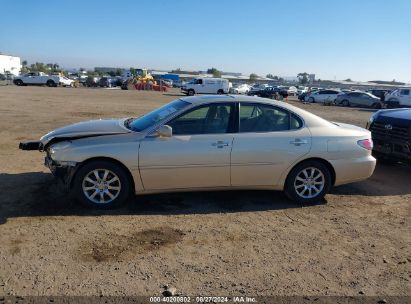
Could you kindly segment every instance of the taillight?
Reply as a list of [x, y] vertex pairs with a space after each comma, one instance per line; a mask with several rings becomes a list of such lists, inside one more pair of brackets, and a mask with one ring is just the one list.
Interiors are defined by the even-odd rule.
[[368, 150], [372, 150], [373, 146], [373, 142], [372, 139], [363, 139], [365, 140], [361, 140], [357, 141], [357, 144], [363, 148]]

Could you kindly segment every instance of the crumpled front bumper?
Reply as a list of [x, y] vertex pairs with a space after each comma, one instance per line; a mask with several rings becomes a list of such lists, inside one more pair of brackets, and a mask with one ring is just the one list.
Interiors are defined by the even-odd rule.
[[73, 177], [78, 167], [78, 164], [74, 165], [61, 165], [58, 163], [52, 160], [50, 156], [46, 156], [44, 161], [44, 165], [48, 168], [55, 177], [63, 183], [64, 190], [68, 192], [70, 191]]

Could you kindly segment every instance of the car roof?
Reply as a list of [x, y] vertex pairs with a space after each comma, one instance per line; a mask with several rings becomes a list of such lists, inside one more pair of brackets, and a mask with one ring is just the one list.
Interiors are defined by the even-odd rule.
[[274, 103], [272, 104], [281, 103], [270, 99], [257, 97], [255, 96], [232, 95], [231, 95], [227, 94], [228, 95], [205, 95], [199, 96], [183, 97], [179, 99], [193, 104], [199, 104], [215, 102], [244, 102], [267, 103]]

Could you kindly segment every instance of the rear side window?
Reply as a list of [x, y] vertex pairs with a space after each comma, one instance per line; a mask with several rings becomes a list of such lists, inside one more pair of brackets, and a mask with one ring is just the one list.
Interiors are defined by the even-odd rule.
[[302, 127], [302, 123], [301, 119], [287, 111], [286, 110], [269, 105], [259, 104], [250, 104], [242, 103], [240, 106], [240, 112], [239, 131], [244, 133], [249, 132], [265, 132], [286, 131], [292, 129], [297, 129]]
[[401, 89], [400, 94], [403, 95], [410, 95], [410, 90], [408, 89]]

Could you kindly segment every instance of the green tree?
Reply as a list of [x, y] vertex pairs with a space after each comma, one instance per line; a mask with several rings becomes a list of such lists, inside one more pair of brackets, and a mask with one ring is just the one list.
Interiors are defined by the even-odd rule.
[[119, 68], [117, 68], [115, 74], [115, 76], [121, 76], [123, 73], [123, 69]]
[[252, 82], [256, 81], [258, 77], [258, 75], [254, 73], [251, 73], [249, 77], [249, 80]]
[[266, 77], [267, 78], [274, 79], [272, 80], [277, 80], [277, 81], [283, 78], [280, 78], [277, 76], [271, 74], [267, 74]]
[[351, 78], [348, 78], [344, 80], [347, 82], [352, 82]]
[[181, 68], [176, 68], [178, 69], [174, 69], [170, 72], [173, 73], [178, 73], [176, 74], [181, 73], [182, 69], [181, 71]]
[[308, 83], [309, 81], [308, 76], [310, 75], [306, 72], [302, 73], [298, 73], [297, 77], [300, 83], [304, 85]]
[[207, 74], [212, 74], [213, 76], [213, 77], [217, 78], [221, 78], [222, 72], [217, 69], [213, 67], [213, 68], [207, 70]]
[[24, 74], [29, 72], [28, 63], [26, 60], [23, 60], [22, 63], [22, 67], [20, 71], [21, 74]]

